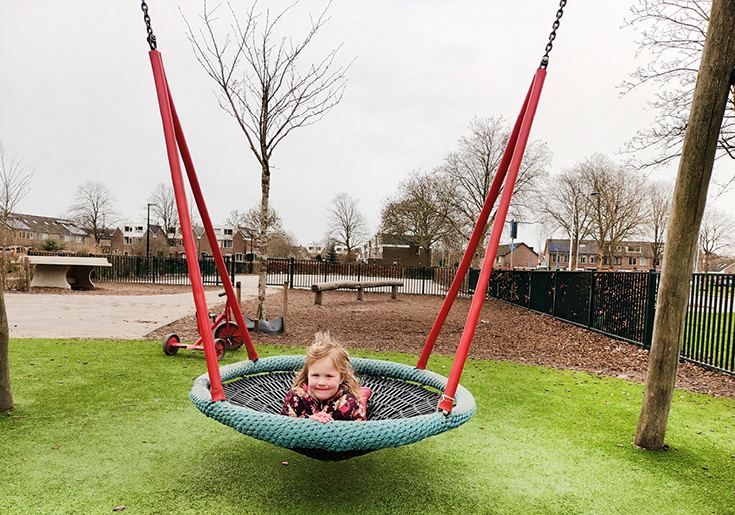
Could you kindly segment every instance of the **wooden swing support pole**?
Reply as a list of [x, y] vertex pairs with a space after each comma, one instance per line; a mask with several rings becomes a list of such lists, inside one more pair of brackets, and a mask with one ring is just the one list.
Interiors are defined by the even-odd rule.
[[539, 68], [534, 77], [521, 115], [522, 119], [518, 136], [513, 148], [504, 188], [493, 225], [490, 238], [468, 315], [454, 361], [448, 382], [438, 408], [446, 413], [452, 412], [454, 398], [479, 318], [481, 308], [483, 304], [493, 265], [507, 215], [511, 198], [527, 142], [546, 75], [546, 68]]

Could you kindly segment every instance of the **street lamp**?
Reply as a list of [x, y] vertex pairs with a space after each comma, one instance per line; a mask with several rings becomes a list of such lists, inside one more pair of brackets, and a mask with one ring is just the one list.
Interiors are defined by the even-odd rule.
[[150, 257], [149, 256], [149, 251], [150, 229], [150, 207], [155, 204], [148, 203], [147, 206], [147, 216], [146, 237], [146, 258]]
[[[572, 267], [573, 247], [576, 226], [577, 212], [577, 198], [583, 193], [578, 193], [574, 195], [573, 200], [572, 222], [570, 225], [570, 238], [569, 261], [569, 270], [572, 271]], [[591, 196], [595, 196], [600, 195], [600, 192], [590, 192], [585, 195]], [[576, 269], [578, 263], [575, 263], [575, 271]], [[577, 242], [577, 247], [579, 246], [579, 242]], [[578, 255], [578, 247], [577, 249], [577, 257]], [[578, 237], [578, 230], [577, 235]]]

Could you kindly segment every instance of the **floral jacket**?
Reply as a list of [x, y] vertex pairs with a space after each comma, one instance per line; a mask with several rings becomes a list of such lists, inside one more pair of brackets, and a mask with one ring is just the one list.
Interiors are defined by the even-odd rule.
[[366, 413], [364, 405], [353, 395], [345, 392], [340, 388], [335, 395], [328, 399], [323, 401], [311, 397], [308, 392], [308, 386], [304, 384], [300, 387], [292, 388], [288, 393], [283, 407], [280, 414], [296, 418], [308, 418], [309, 416], [321, 411], [330, 414], [334, 420], [366, 420]]

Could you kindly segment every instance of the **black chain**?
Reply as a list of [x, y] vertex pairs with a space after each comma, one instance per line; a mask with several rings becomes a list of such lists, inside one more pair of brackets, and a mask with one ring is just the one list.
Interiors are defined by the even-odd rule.
[[541, 61], [540, 67], [546, 69], [548, 65], [549, 59], [549, 54], [553, 47], [553, 42], [556, 37], [556, 32], [560, 25], [560, 20], [563, 15], [563, 10], [566, 5], [567, 0], [560, 0], [560, 5], [558, 10], [556, 14], [556, 18], [552, 26], [552, 30], [549, 36], [549, 41], [546, 46], [544, 55]]
[[146, 38], [149, 44], [151, 50], [156, 50], [157, 44], [156, 38], [154, 34], [151, 26], [151, 22], [150, 18], [148, 14], [148, 6], [144, 0], [141, 3], [141, 8], [144, 14], [143, 18], [145, 22], [148, 36]]

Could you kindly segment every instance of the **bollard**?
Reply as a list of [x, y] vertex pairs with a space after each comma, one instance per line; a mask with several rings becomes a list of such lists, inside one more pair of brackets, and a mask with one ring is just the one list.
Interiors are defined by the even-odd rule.
[[242, 310], [241, 299], [241, 282], [237, 280], [236, 285], [236, 295], [238, 307], [241, 311]]
[[289, 282], [284, 280], [283, 287], [283, 308], [282, 312], [283, 324], [283, 332], [286, 333], [287, 329], [287, 322], [288, 300], [287, 302], [288, 296]]

